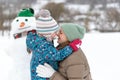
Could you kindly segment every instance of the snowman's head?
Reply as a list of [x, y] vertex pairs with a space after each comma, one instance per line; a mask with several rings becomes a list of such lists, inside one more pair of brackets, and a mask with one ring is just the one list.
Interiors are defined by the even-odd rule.
[[31, 8], [25, 8], [27, 9], [22, 9], [18, 14], [16, 18], [12, 21], [11, 28], [12, 26], [11, 31], [12, 36], [13, 35], [25, 32], [25, 31], [29, 31], [30, 30], [35, 29], [36, 25], [36, 20], [34, 16], [34, 10]]

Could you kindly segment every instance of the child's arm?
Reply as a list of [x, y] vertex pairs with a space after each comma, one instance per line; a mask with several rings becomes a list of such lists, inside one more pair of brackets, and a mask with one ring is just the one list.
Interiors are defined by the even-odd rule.
[[44, 53], [41, 55], [43, 55], [43, 59], [44, 58], [47, 60], [59, 61], [62, 60], [71, 54], [73, 50], [70, 46], [66, 46], [66, 47], [60, 50], [57, 50], [52, 43], [47, 41], [44, 37], [39, 36], [35, 33], [29, 32], [31, 33], [28, 33], [26, 41], [27, 47], [33, 51], [36, 51], [40, 53]]

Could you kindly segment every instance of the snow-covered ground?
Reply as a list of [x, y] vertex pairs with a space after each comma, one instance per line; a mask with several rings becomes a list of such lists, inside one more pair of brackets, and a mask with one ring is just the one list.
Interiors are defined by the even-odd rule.
[[120, 80], [119, 73], [120, 75], [120, 61], [119, 63], [120, 59], [120, 33], [89, 33], [91, 34], [86, 34], [84, 39], [83, 40], [82, 48], [86, 55], [88, 59], [90, 66], [93, 79], [94, 80]]
[[[92, 76], [93, 80], [120, 80], [119, 73], [120, 75], [120, 57], [120, 33], [98, 33], [94, 32], [96, 33], [87, 33], [84, 38], [82, 46], [81, 46], [87, 57], [90, 65]], [[14, 77], [16, 77], [17, 74], [19, 74], [25, 79], [26, 77], [26, 80], [30, 80], [27, 78], [29, 75], [29, 64], [30, 56], [26, 51], [26, 47], [24, 41], [25, 43], [25, 38], [20, 39], [16, 40], [11, 39], [7, 37], [0, 37], [0, 72], [0, 80], [20, 80], [18, 79], [8, 79], [9, 74]], [[19, 61], [17, 67], [14, 66], [14, 64], [18, 61]], [[16, 72], [12, 71], [12, 72], [9, 71], [13, 70], [13, 67]], [[18, 69], [21, 69], [21, 71], [20, 73]], [[20, 74], [22, 73], [24, 73], [25, 74]], [[21, 79], [23, 80], [22, 77]]]

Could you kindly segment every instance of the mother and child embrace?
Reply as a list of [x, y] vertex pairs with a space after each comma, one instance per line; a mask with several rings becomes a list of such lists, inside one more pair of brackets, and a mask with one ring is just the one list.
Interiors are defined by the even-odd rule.
[[[84, 38], [85, 32], [86, 31], [84, 27], [80, 25], [72, 23], [62, 23], [58, 25], [57, 21], [52, 17], [49, 10], [45, 9], [41, 9], [39, 12], [39, 17], [37, 18], [35, 18], [34, 14], [34, 10], [31, 8], [27, 8], [20, 10], [20, 11], [17, 15], [17, 17], [13, 20], [12, 25], [12, 31], [14, 38], [19, 38], [21, 33], [26, 33], [27, 37], [26, 38], [26, 42], [27, 50], [29, 50], [32, 55], [30, 66], [31, 80], [92, 80], [91, 76], [90, 69], [87, 59], [84, 53], [81, 49], [80, 47], [82, 43], [82, 39]], [[56, 48], [54, 45], [53, 40], [57, 38], [58, 40], [58, 45]]]

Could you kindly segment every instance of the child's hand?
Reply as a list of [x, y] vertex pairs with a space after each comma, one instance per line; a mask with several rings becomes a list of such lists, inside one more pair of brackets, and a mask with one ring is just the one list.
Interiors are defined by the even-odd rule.
[[48, 36], [47, 39], [49, 41], [51, 41], [55, 39], [56, 35], [57, 34], [54, 33], [50, 34], [49, 38]]
[[36, 33], [36, 30], [31, 30], [26, 33], [28, 34], [29, 32]]
[[80, 39], [76, 39], [74, 40], [71, 42], [70, 42], [69, 46], [74, 50], [72, 51], [77, 51], [79, 48], [82, 42]]
[[13, 35], [14, 39], [17, 39], [22, 37], [22, 33], [18, 33]]
[[27, 32], [26, 31], [22, 33], [19, 33], [13, 34], [14, 39], [17, 39], [22, 37], [27, 36]]

